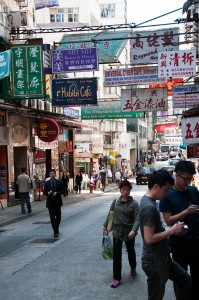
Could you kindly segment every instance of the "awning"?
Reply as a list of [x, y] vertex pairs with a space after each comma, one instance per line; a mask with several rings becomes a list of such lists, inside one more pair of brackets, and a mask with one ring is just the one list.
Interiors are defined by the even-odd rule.
[[99, 63], [110, 63], [119, 62], [119, 57], [124, 47], [127, 42], [127, 38], [129, 35], [129, 31], [117, 31], [113, 32], [90, 33], [74, 34], [65, 34], [62, 38], [58, 47], [58, 50], [74, 50], [80, 48], [90, 48], [97, 47], [98, 51], [98, 55]]

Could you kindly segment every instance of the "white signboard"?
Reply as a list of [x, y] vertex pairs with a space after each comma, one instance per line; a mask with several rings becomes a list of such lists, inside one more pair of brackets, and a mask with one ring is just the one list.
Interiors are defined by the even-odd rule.
[[112, 86], [135, 85], [144, 85], [149, 84], [166, 83], [166, 78], [158, 78], [158, 67], [137, 67], [135, 68], [115, 69], [105, 70], [104, 73], [104, 86]]
[[150, 111], [163, 111], [167, 110], [167, 89], [165, 88], [153, 88], [149, 89], [128, 89], [122, 90], [121, 96], [122, 110], [127, 112], [130, 111], [143, 111], [141, 112]]
[[186, 118], [182, 119], [181, 123], [182, 127], [182, 133], [184, 144], [192, 144], [199, 143], [199, 118], [197, 117], [189, 117], [191, 118]]
[[182, 137], [176, 136], [164, 136], [165, 142], [166, 144], [175, 145], [179, 145], [182, 141]]
[[170, 51], [179, 50], [179, 45], [174, 46], [173, 43], [178, 43], [179, 41], [178, 28], [167, 28], [167, 29], [152, 31], [141, 31], [143, 32], [138, 31], [131, 33], [132, 38], [131, 43], [130, 56], [131, 54], [131, 64], [133, 65], [141, 64], [158, 63], [158, 52]]
[[158, 73], [159, 77], [167, 77], [165, 78], [174, 77], [190, 77], [194, 75], [196, 75], [196, 50], [182, 50], [178, 51], [158, 52]]
[[195, 105], [198, 105], [199, 101], [199, 86], [189, 85], [185, 86], [174, 86], [173, 89], [173, 108], [191, 108]]

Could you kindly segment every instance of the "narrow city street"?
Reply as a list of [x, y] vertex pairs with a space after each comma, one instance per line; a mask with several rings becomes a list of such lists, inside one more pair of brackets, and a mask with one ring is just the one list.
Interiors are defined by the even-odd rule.
[[[146, 277], [141, 268], [140, 259], [141, 261], [142, 242], [140, 232], [136, 239], [137, 267], [137, 277], [133, 278], [128, 275], [130, 270], [128, 263], [126, 249], [123, 249], [123, 257], [122, 284], [116, 289], [109, 288], [112, 278], [112, 261], [103, 259], [101, 255], [102, 248], [101, 244], [102, 240], [102, 226], [110, 205], [114, 198], [119, 196], [119, 189], [115, 189], [106, 193], [93, 194], [92, 197], [85, 197], [85, 192], [81, 195], [75, 195], [74, 199], [74, 203], [68, 204], [64, 198], [64, 205], [62, 209], [62, 220], [59, 238], [55, 240], [49, 221], [49, 216], [43, 202], [38, 204], [33, 203], [33, 211], [35, 205], [41, 205], [41, 211], [32, 216], [1, 227], [0, 240], [0, 299], [15, 300], [23, 299], [28, 300], [41, 300], [45, 299], [62, 300], [93, 300], [124, 299], [143, 300], [147, 298], [147, 294]], [[142, 196], [147, 189], [147, 185], [141, 185], [137, 186], [134, 182], [134, 187], [132, 191], [133, 196], [139, 202]], [[165, 299], [168, 300], [174, 299], [172, 286], [169, 282], [167, 285]], [[2, 215], [8, 213], [1, 211], [0, 220]], [[80, 200], [84, 195], [84, 200]]]

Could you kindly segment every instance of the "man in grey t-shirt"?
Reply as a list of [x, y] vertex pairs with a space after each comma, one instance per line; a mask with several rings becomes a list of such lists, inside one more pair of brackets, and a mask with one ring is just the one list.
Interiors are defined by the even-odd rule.
[[155, 202], [157, 199], [161, 201], [166, 195], [170, 187], [174, 182], [170, 174], [165, 170], [158, 170], [160, 171], [155, 171], [150, 175], [148, 185], [148, 190], [141, 200], [139, 214], [140, 229], [143, 240], [142, 267], [147, 276], [148, 292], [148, 300], [162, 300], [164, 296], [166, 283], [169, 279], [175, 282], [176, 286], [176, 300], [191, 300], [191, 284], [190, 275], [173, 260], [170, 256], [170, 252], [168, 240], [168, 237], [174, 234], [183, 234], [185, 230], [183, 221], [174, 225], [166, 231], [165, 230], [161, 222], [160, 215]]
[[27, 206], [28, 213], [31, 213], [32, 211], [30, 201], [30, 194], [29, 194], [31, 186], [31, 180], [29, 176], [25, 173], [26, 169], [22, 167], [21, 169], [21, 173], [17, 178], [17, 183], [19, 188], [19, 192], [21, 204], [21, 210], [22, 214], [25, 214], [25, 202]]

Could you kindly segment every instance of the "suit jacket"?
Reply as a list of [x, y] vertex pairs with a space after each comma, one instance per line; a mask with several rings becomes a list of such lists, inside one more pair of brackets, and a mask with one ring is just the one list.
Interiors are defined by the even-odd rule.
[[61, 180], [55, 179], [55, 190], [56, 194], [55, 196], [49, 195], [48, 196], [48, 192], [52, 190], [51, 179], [50, 179], [46, 181], [44, 186], [44, 190], [43, 194], [47, 196], [47, 200], [46, 205], [47, 208], [57, 207], [61, 207], [63, 204], [61, 195], [63, 194], [63, 190], [64, 190], [62, 181]]

